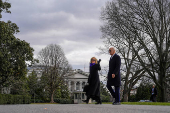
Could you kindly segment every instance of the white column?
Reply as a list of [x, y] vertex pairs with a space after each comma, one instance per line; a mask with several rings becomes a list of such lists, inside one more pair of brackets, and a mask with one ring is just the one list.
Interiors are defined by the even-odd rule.
[[74, 81], [74, 90], [76, 90], [76, 83], [78, 82]]
[[82, 90], [82, 81], [80, 81], [80, 88], [79, 88], [81, 92]]
[[68, 88], [70, 92], [71, 90], [71, 81], [68, 81]]

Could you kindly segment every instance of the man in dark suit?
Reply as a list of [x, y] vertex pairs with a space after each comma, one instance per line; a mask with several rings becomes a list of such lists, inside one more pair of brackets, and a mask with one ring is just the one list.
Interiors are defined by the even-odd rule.
[[[109, 63], [109, 71], [107, 77], [107, 86], [106, 86], [110, 92], [113, 98], [115, 98], [115, 102], [113, 102], [113, 105], [120, 105], [120, 93], [121, 79], [120, 72], [121, 60], [119, 55], [117, 55], [115, 50], [114, 47], [111, 47], [109, 50], [110, 55], [111, 55]], [[115, 92], [112, 87], [113, 85], [115, 88]]]
[[156, 102], [157, 90], [153, 84], [153, 88], [151, 90], [151, 95], [150, 99], [152, 102]]

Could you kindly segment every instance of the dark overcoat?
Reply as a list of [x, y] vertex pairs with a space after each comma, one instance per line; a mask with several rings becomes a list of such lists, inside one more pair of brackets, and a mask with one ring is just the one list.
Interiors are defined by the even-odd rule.
[[[108, 77], [107, 84], [111, 85], [112, 86], [120, 86], [121, 84], [120, 68], [121, 64], [121, 60], [119, 55], [116, 54], [110, 59], [109, 64], [109, 68]], [[112, 78], [112, 74], [115, 74], [115, 78]]]
[[86, 93], [87, 95], [92, 96], [100, 96], [100, 81], [99, 77], [98, 70], [101, 70], [100, 64], [96, 64], [92, 66], [90, 66], [90, 73], [88, 78], [89, 88], [89, 89]]
[[[155, 86], [154, 90], [154, 94], [156, 97], [157, 93], [157, 90]], [[151, 92], [152, 95], [152, 87], [150, 92]]]

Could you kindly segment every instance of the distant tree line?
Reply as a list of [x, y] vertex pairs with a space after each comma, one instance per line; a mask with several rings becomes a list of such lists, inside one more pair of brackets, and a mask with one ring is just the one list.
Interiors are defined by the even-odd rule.
[[[68, 62], [61, 47], [58, 45], [52, 44], [48, 46], [40, 51], [38, 59], [34, 59], [33, 57], [33, 53], [34, 49], [30, 46], [30, 44], [25, 41], [15, 37], [14, 34], [19, 33], [19, 28], [16, 24], [9, 21], [8, 22], [0, 21], [0, 89], [1, 93], [4, 88], [9, 90], [10, 94], [15, 95], [31, 95], [32, 102], [54, 102], [54, 98], [66, 98], [66, 99], [70, 98], [68, 90], [64, 80], [64, 76], [68, 76], [68, 74], [71, 69], [71, 67]], [[39, 81], [37, 75], [34, 70], [29, 77], [26, 76], [28, 71], [27, 69], [29, 65], [31, 65], [38, 62], [45, 67], [43, 73]], [[0, 20], [2, 17], [2, 12], [10, 13], [12, 12], [8, 9], [11, 7], [11, 4], [5, 1], [0, 0]], [[5, 96], [3, 97], [7, 97], [9, 96]]]

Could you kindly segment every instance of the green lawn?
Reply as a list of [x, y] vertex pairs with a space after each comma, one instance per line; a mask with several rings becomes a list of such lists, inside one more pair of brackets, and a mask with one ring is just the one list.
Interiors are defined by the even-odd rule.
[[[157, 105], [170, 106], [170, 101], [169, 103], [167, 102], [121, 102], [121, 104], [132, 105]], [[108, 103], [104, 102], [102, 103], [105, 104], [112, 104], [112, 102], [106, 102]]]
[[30, 103], [33, 104], [60, 104], [58, 103]]
[[[159, 105], [166, 106], [170, 106], [170, 101], [169, 103], [167, 102], [121, 102], [121, 104], [132, 105]], [[60, 104], [58, 103], [30, 103], [33, 104]], [[112, 102], [104, 102], [101, 104], [112, 104]], [[94, 103], [89, 103], [92, 104], [96, 104]], [[83, 103], [81, 104], [85, 104], [87, 103]]]

